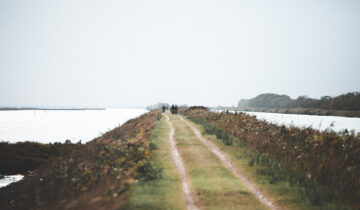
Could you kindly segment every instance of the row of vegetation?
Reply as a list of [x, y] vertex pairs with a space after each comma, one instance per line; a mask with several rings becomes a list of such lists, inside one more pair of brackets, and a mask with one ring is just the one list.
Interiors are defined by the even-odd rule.
[[123, 208], [128, 198], [130, 190], [136, 179], [152, 179], [152, 167], [150, 163], [151, 151], [147, 141], [155, 125], [156, 120], [159, 119], [159, 112], [150, 112], [135, 119], [130, 120], [123, 125], [90, 142], [89, 142], [65, 155], [61, 155], [42, 165], [37, 169], [26, 175], [23, 181], [16, 183], [0, 189], [0, 209], [119, 209]]
[[321, 132], [310, 128], [303, 129], [292, 127], [288, 128], [271, 124], [264, 121], [257, 120], [254, 116], [250, 116], [242, 113], [217, 113], [211, 112], [203, 108], [195, 107], [197, 108], [183, 109], [179, 111], [190, 119], [201, 124], [206, 132], [214, 134], [227, 145], [244, 146], [249, 148], [248, 153], [244, 154], [250, 158], [249, 165], [259, 165], [265, 167], [257, 172], [271, 177], [271, 182], [274, 183], [281, 181], [285, 181], [300, 188], [304, 200], [308, 200], [311, 204], [316, 205], [324, 206], [331, 203], [341, 206], [345, 203], [356, 208], [360, 208], [360, 135], [346, 131], [339, 133], [328, 131]]
[[58, 143], [50, 144], [44, 144], [32, 142], [21, 142], [13, 144], [6, 142], [0, 142], [0, 174], [5, 175], [20, 174], [24, 174], [37, 168], [41, 165], [51, 160], [52, 158], [68, 154], [75, 149], [79, 149], [83, 146], [81, 143], [73, 144], [68, 140], [65, 144]]
[[238, 104], [238, 108], [307, 108], [329, 110], [333, 110], [356, 111], [360, 111], [360, 92], [349, 93], [340, 95], [335, 97], [324, 96], [319, 99], [315, 99], [304, 96], [300, 96], [296, 99], [292, 99], [286, 95], [281, 95], [269, 93], [259, 95], [252, 99], [241, 99]]

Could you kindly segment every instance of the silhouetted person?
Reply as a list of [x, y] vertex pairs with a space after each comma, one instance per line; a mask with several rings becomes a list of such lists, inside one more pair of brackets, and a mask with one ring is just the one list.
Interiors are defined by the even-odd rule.
[[171, 105], [170, 112], [171, 110], [171, 114], [174, 114], [174, 105]]
[[162, 112], [164, 113], [166, 108], [164, 107], [166, 106], [162, 106]]

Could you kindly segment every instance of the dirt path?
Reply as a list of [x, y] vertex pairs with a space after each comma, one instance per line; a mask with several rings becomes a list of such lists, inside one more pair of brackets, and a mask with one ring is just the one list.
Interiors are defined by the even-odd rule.
[[170, 128], [169, 137], [170, 144], [172, 156], [173, 161], [180, 175], [180, 177], [182, 185], [182, 189], [185, 201], [185, 204], [188, 210], [196, 210], [200, 209], [195, 205], [195, 203], [194, 195], [190, 187], [189, 182], [188, 176], [185, 169], [184, 164], [178, 150], [176, 146], [176, 143], [174, 137], [175, 131], [172, 123], [167, 115], [165, 115], [167, 121]]
[[219, 158], [222, 162], [234, 175], [236, 177], [248, 188], [250, 189], [250, 190], [260, 202], [271, 209], [276, 210], [281, 209], [283, 208], [278, 207], [274, 202], [259, 190], [255, 184], [244, 175], [242, 174], [238, 168], [234, 166], [229, 157], [225, 154], [215, 145], [211, 142], [204, 138], [198, 130], [191, 124], [186, 120], [179, 116], [180, 120], [187, 124], [195, 134], [200, 141], [212, 152]]

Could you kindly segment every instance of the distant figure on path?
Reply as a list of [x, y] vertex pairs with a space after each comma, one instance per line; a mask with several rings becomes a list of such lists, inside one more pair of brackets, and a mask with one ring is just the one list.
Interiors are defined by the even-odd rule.
[[172, 106], [170, 108], [171, 114], [177, 114], [178, 110], [178, 106], [176, 104], [172, 104], [174, 105], [170, 105]]
[[166, 108], [164, 107], [166, 106], [162, 106], [162, 112], [164, 113]]
[[170, 112], [171, 110], [171, 114], [177, 114], [178, 108], [176, 104], [172, 104], [174, 105], [171, 105]]

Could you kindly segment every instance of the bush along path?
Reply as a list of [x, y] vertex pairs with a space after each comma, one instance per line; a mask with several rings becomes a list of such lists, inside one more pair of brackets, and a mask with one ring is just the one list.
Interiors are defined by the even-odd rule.
[[251, 175], [257, 181], [262, 181], [268, 180], [266, 184], [260, 184], [274, 195], [278, 203], [292, 209], [302, 207], [308, 209], [360, 209], [360, 135], [346, 131], [338, 133], [327, 131], [322, 132], [309, 128], [302, 129], [294, 127], [287, 128], [283, 126], [279, 126], [262, 121], [243, 113], [213, 113], [202, 107], [194, 107], [187, 109], [181, 109], [180, 113], [192, 121], [220, 148], [230, 155], [235, 163], [246, 169], [245, 173]]
[[219, 149], [216, 145], [204, 138], [198, 130], [186, 120], [185, 120], [181, 117], [179, 117], [181, 121], [185, 122], [186, 125], [191, 128], [191, 129], [195, 134], [200, 141], [214, 154], [216, 155], [231, 173], [243, 183], [255, 196], [259, 201], [269, 208], [273, 210], [274, 210], [282, 209], [273, 202], [269, 197], [259, 190], [255, 183], [254, 183], [250, 180], [242, 173], [240, 171], [232, 162], [230, 158]]

